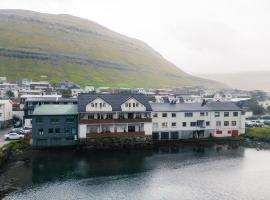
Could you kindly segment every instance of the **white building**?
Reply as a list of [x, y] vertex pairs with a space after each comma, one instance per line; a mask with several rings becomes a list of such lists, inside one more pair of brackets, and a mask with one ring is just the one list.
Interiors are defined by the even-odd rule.
[[152, 134], [152, 130], [151, 107], [149, 103], [147, 98], [143, 95], [117, 94], [114, 95], [110, 94], [80, 94], [78, 97], [79, 125], [79, 139], [86, 138], [113, 137], [117, 136], [120, 137], [141, 137]]
[[245, 116], [243, 111], [237, 106], [231, 102], [211, 102], [206, 104], [196, 103], [182, 103], [178, 104], [162, 103], [151, 103], [152, 110], [153, 134], [153, 139], [180, 139], [197, 138], [220, 137], [226, 137], [237, 136], [245, 132]]
[[12, 91], [14, 95], [14, 97], [18, 97], [18, 86], [17, 84], [3, 83], [1, 84], [0, 85], [0, 98], [5, 98], [7, 97], [6, 93], [8, 92], [6, 91]]
[[12, 104], [10, 100], [0, 100], [0, 128], [4, 128], [12, 124]]

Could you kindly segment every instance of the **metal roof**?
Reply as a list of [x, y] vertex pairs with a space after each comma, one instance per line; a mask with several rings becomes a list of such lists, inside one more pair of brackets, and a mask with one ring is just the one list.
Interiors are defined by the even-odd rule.
[[137, 94], [89, 94], [85, 93], [87, 94], [80, 94], [78, 97], [78, 111], [81, 112], [85, 112], [86, 110], [86, 105], [87, 105], [94, 100], [99, 97], [112, 106], [112, 111], [121, 111], [121, 105], [128, 100], [128, 99], [133, 98], [135, 99], [146, 107], [146, 111], [151, 111], [152, 109], [148, 101], [148, 99], [145, 95]]
[[69, 104], [62, 104], [52, 105], [48, 105], [42, 104], [44, 105], [39, 105], [35, 107], [33, 114], [34, 115], [76, 115], [78, 112], [77, 105]]
[[66, 98], [50, 97], [29, 97], [31, 98], [27, 98], [26, 101], [27, 102], [77, 102], [77, 99], [75, 98]]
[[175, 104], [165, 103], [151, 103], [152, 110], [155, 112], [167, 112], [165, 111], [171, 112], [176, 111], [174, 112], [180, 111], [184, 112], [189, 111], [241, 111], [242, 109], [232, 102], [210, 102], [205, 105], [203, 107], [201, 103], [179, 103]]

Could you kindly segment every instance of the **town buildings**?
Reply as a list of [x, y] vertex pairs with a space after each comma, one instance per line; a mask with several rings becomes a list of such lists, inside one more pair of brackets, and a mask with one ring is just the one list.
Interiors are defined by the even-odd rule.
[[47, 96], [43, 96], [35, 97], [37, 96], [31, 97], [29, 97], [24, 100], [24, 108], [23, 106], [24, 114], [24, 119], [23, 119], [25, 127], [32, 127], [32, 115], [36, 106], [46, 104], [46, 105], [55, 104], [77, 104], [77, 99], [73, 98], [62, 98], [58, 96], [53, 96], [49, 95]]
[[11, 125], [12, 125], [12, 102], [9, 100], [0, 100], [0, 128], [5, 128]]
[[32, 115], [32, 120], [33, 128], [32, 130], [33, 146], [37, 147], [60, 146], [68, 146], [77, 144], [77, 105], [71, 104], [62, 104], [49, 105], [44, 104], [42, 105], [38, 105], [36, 106]]
[[205, 103], [181, 103], [177, 104], [171, 103], [151, 103], [152, 110], [153, 132], [153, 139], [159, 140], [162, 139], [180, 139], [197, 138], [220, 137], [224, 137], [237, 136], [245, 132], [245, 115], [240, 108], [231, 102], [212, 102], [208, 103], [204, 102]]
[[139, 136], [152, 135], [152, 130], [151, 107], [146, 96], [142, 95], [118, 94], [80, 94], [78, 97], [79, 127], [79, 138], [81, 139], [90, 138], [118, 136], [125, 135], [134, 137]]

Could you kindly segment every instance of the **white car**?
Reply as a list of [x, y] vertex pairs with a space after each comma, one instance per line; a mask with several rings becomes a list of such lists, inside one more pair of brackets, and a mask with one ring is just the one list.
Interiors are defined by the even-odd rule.
[[19, 134], [15, 132], [11, 132], [9, 133], [4, 135], [5, 140], [14, 140], [23, 139], [24, 137], [24, 135]]

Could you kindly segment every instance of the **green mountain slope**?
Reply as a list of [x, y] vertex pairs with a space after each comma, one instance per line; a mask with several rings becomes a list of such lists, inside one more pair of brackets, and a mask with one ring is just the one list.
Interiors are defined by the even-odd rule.
[[[122, 87], [162, 87], [195, 86], [220, 87], [225, 86], [217, 82], [195, 77], [184, 72], [171, 63], [164, 59], [161, 55], [146, 44], [138, 40], [121, 35], [91, 21], [68, 15], [53, 15], [21, 10], [0, 10], [0, 76], [7, 76], [11, 81], [23, 77], [35, 80], [46, 80], [54, 82], [58, 82], [64, 80], [70, 80], [83, 85], [107, 86]], [[47, 76], [47, 78], [41, 78], [41, 76]]]

